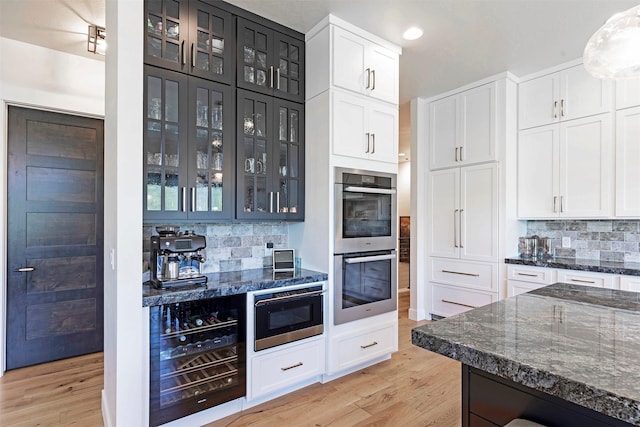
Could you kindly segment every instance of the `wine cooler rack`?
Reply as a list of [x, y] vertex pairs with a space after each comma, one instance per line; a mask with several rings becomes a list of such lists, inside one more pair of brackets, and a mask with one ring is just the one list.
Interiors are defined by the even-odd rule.
[[150, 307], [151, 350], [150, 355], [150, 425], [158, 425], [245, 395], [245, 330], [246, 304], [244, 295], [231, 296]]

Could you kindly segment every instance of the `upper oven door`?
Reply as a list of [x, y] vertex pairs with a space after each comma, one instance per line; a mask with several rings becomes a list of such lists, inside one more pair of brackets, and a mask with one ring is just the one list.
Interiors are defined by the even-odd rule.
[[395, 249], [397, 241], [397, 209], [396, 176], [392, 174], [377, 173], [337, 168], [336, 173], [335, 196], [335, 254], [376, 250]]

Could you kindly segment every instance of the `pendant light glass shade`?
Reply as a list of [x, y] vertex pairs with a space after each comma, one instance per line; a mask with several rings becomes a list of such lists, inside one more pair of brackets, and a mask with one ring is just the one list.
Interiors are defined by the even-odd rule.
[[585, 48], [583, 56], [584, 65], [588, 72], [596, 77], [606, 79], [620, 79], [636, 77], [640, 76], [640, 4], [626, 11], [614, 15], [600, 28], [592, 35]]

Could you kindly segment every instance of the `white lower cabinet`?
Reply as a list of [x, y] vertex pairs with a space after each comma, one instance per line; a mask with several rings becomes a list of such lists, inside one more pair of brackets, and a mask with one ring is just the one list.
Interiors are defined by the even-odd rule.
[[640, 292], [640, 276], [620, 276], [620, 289], [630, 291], [636, 292]]
[[386, 322], [378, 324], [370, 324], [369, 327], [349, 332], [332, 335], [330, 339], [329, 370], [328, 374], [333, 374], [373, 360], [391, 353], [397, 351], [397, 333], [398, 325], [397, 320], [394, 322]]
[[548, 268], [517, 265], [507, 265], [507, 293], [508, 297], [531, 291], [556, 282], [557, 275], [556, 270]]
[[618, 276], [612, 274], [588, 272], [583, 271], [558, 269], [557, 280], [559, 282], [582, 285], [613, 289], [617, 289], [619, 287], [618, 282]]
[[484, 292], [452, 286], [443, 285], [435, 283], [431, 283], [432, 295], [432, 315], [446, 317], [458, 314], [497, 301], [497, 293], [491, 292]]
[[266, 354], [253, 357], [251, 361], [251, 376], [247, 393], [247, 400], [251, 400], [281, 391], [323, 374], [325, 361], [324, 336], [322, 338], [295, 345], [288, 345], [281, 349], [269, 352], [265, 350]]
[[484, 263], [443, 259], [439, 259], [431, 257], [431, 280], [435, 282], [446, 284], [466, 286], [488, 291], [497, 291], [496, 287], [497, 279], [497, 265], [492, 263]]

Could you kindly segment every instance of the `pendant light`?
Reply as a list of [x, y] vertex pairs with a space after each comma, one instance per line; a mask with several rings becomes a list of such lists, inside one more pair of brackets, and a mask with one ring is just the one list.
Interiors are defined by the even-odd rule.
[[586, 45], [583, 56], [583, 63], [588, 72], [596, 77], [606, 79], [620, 79], [636, 77], [640, 76], [640, 4], [623, 12], [614, 15], [606, 21], [606, 23], [593, 34]]

